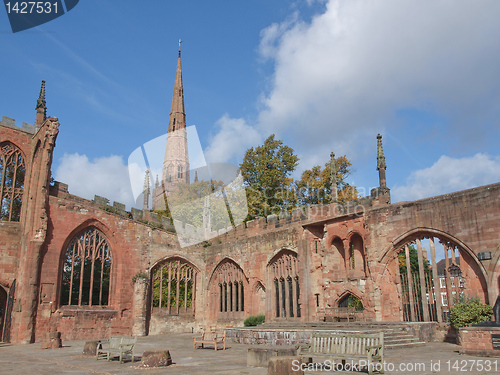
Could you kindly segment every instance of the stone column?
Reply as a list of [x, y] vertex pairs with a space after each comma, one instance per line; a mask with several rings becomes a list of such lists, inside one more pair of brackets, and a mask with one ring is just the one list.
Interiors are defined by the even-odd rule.
[[132, 335], [143, 336], [147, 335], [146, 329], [147, 309], [147, 293], [149, 285], [149, 279], [142, 277], [137, 277], [134, 283], [133, 306], [133, 316]]
[[413, 289], [413, 281], [412, 276], [411, 265], [409, 249], [408, 245], [405, 245], [406, 265], [408, 283], [409, 297], [410, 311], [411, 321], [416, 321], [415, 318], [415, 312], [414, 308], [415, 306], [414, 302]]
[[417, 251], [419, 268], [420, 286], [421, 294], [422, 306], [424, 321], [430, 321], [427, 298], [426, 293], [426, 289], [425, 276], [423, 259], [422, 248], [420, 239], [416, 239], [417, 247]]
[[437, 270], [437, 266], [435, 250], [434, 238], [432, 236], [429, 240], [431, 254], [432, 268], [433, 278], [435, 301], [436, 305], [437, 321], [442, 323], [442, 308], [440, 288], [440, 284]]

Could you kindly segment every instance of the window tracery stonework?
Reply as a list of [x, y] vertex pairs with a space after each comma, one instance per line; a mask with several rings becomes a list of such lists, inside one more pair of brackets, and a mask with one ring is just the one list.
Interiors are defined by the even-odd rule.
[[78, 233], [71, 241], [66, 251], [63, 265], [61, 295], [61, 305], [74, 305], [78, 306], [87, 305], [108, 305], [109, 301], [110, 281], [111, 267], [112, 259], [110, 246], [106, 238], [101, 231], [94, 227], [89, 227]]
[[297, 255], [291, 251], [285, 250], [268, 265], [268, 272], [273, 285], [270, 289], [272, 294], [272, 310], [275, 317], [287, 318], [300, 317], [301, 315], [299, 302], [300, 290]]
[[226, 260], [218, 266], [215, 272], [215, 282], [218, 288], [219, 302], [219, 315], [223, 316], [227, 314], [243, 312], [245, 308], [245, 290], [246, 278], [241, 268], [232, 261]]
[[154, 310], [158, 309], [169, 314], [187, 313], [194, 312], [195, 302], [196, 278], [197, 272], [193, 266], [184, 260], [178, 259], [170, 259], [155, 267], [153, 271], [152, 294], [152, 306]]
[[9, 142], [3, 142], [0, 146], [0, 220], [9, 221], [20, 221], [21, 208], [24, 190], [24, 182], [26, 170], [25, 167], [25, 162], [19, 149]]

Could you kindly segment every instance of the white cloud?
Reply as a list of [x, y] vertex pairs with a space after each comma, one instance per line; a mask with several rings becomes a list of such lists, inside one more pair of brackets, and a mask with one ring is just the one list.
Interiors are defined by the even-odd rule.
[[226, 114], [216, 122], [216, 131], [215, 135], [211, 136], [209, 140], [209, 145], [205, 151], [206, 160], [210, 163], [217, 163], [232, 162], [237, 164], [239, 159], [243, 157], [245, 151], [250, 147], [256, 146], [262, 142], [263, 136], [253, 127], [247, 124], [245, 120], [240, 118], [231, 118]]
[[478, 118], [491, 118], [492, 113], [498, 113], [499, 92], [496, 85], [500, 78], [500, 43], [500, 24], [497, 19], [500, 9], [500, 1], [462, 2], [409, 0], [404, 1], [330, 0], [325, 11], [307, 24], [294, 15], [280, 24], [273, 24], [261, 32], [260, 56], [272, 60], [275, 68], [268, 93], [264, 93], [257, 128], [280, 136], [286, 133], [287, 138], [305, 150], [329, 145], [332, 149], [356, 147], [360, 156], [368, 142], [372, 143], [375, 135], [392, 122], [398, 110], [409, 108], [425, 110], [430, 107], [454, 123], [445, 131], [470, 142], [472, 137], [482, 137], [485, 133], [474, 131], [470, 124], [474, 122], [476, 128], [482, 125]]
[[55, 172], [55, 179], [68, 184], [69, 193], [88, 199], [93, 199], [95, 195], [100, 195], [110, 200], [110, 202], [116, 201], [125, 204], [130, 208], [134, 203], [128, 172], [128, 168], [125, 164], [121, 156], [112, 155], [108, 157], [101, 157], [90, 161], [86, 155], [82, 155], [76, 154], [66, 154], [60, 159], [60, 163]]
[[472, 157], [456, 158], [452, 158], [444, 155], [440, 157], [438, 161], [429, 168], [413, 171], [407, 180], [406, 185], [392, 187], [391, 194], [393, 202], [414, 200], [466, 189], [488, 184], [495, 183], [500, 181], [500, 156], [492, 157], [482, 153], [478, 153]]

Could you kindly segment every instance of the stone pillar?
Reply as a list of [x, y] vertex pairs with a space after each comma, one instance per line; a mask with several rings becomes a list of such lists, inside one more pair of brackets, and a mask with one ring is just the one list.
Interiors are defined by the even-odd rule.
[[411, 265], [409, 249], [408, 245], [405, 245], [406, 265], [408, 283], [409, 297], [410, 311], [411, 321], [416, 321], [415, 318], [415, 312], [414, 308], [415, 306], [414, 302], [413, 289], [413, 281], [412, 276]]
[[437, 270], [437, 266], [435, 250], [434, 238], [432, 236], [429, 240], [431, 254], [432, 268], [433, 278], [435, 301], [436, 305], [437, 321], [442, 323], [442, 308], [440, 288], [440, 284]]
[[149, 285], [149, 280], [146, 278], [138, 277], [133, 284], [134, 285], [133, 304], [133, 316], [132, 335], [143, 336], [147, 335], [146, 329], [147, 309], [147, 293]]
[[416, 240], [417, 246], [417, 251], [419, 268], [420, 286], [422, 305], [423, 315], [424, 321], [430, 321], [426, 291], [425, 275], [424, 268], [422, 249], [420, 238]]

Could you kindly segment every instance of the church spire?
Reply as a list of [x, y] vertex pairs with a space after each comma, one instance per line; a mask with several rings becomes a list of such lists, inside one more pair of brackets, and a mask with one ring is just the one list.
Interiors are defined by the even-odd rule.
[[167, 138], [161, 181], [164, 185], [167, 193], [175, 190], [176, 183], [190, 183], [189, 161], [187, 135], [182, 76], [180, 41], [179, 42], [179, 52], [172, 101]]
[[168, 132], [172, 132], [186, 127], [186, 118], [184, 104], [184, 98], [182, 77], [181, 54], [181, 40], [179, 40], [179, 50], [176, 74], [173, 93], [171, 110], [170, 115]]
[[387, 187], [386, 180], [386, 172], [385, 174], [386, 168], [385, 157], [383, 152], [382, 143], [382, 137], [379, 133], [377, 136], [377, 169], [379, 172], [379, 183], [380, 187], [386, 188]]
[[37, 99], [36, 110], [36, 116], [35, 125], [38, 129], [46, 119], [47, 118], [46, 113], [46, 109], [47, 109], [46, 105], [45, 94], [45, 80], [42, 80], [42, 83], [40, 91], [39, 98]]

